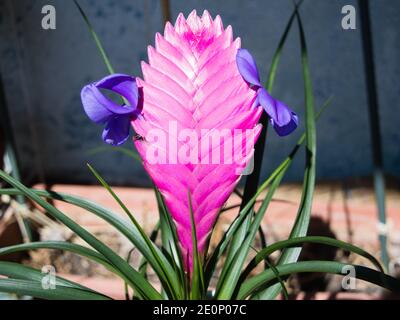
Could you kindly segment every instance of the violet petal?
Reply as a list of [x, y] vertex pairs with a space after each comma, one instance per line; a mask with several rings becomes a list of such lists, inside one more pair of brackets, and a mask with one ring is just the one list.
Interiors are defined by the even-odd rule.
[[[135, 79], [131, 76], [119, 74], [114, 74], [108, 76], [97, 82], [85, 86], [81, 92], [81, 98], [84, 109], [89, 118], [96, 123], [105, 123], [115, 114], [128, 114], [133, 112], [136, 108], [138, 100], [138, 90]], [[110, 99], [101, 92], [99, 88], [111, 90], [127, 99], [130, 104], [129, 106], [125, 105], [119, 105]]]
[[104, 123], [114, 114], [105, 106], [110, 103], [101, 93], [95, 86], [94, 84], [90, 84], [86, 86], [81, 90], [81, 100], [85, 111], [87, 115], [90, 119], [96, 123]]
[[135, 78], [131, 76], [123, 74], [114, 74], [107, 76], [101, 80], [96, 83], [96, 87], [110, 90], [122, 96], [128, 101], [130, 106], [124, 106], [128, 109], [132, 109], [136, 107], [138, 102], [138, 89]]
[[250, 84], [259, 87], [261, 87], [259, 74], [255, 60], [247, 49], [238, 49], [238, 51], [236, 57], [236, 62], [240, 73], [244, 79], [246, 81]]
[[131, 115], [130, 114], [126, 115], [116, 115], [107, 121], [106, 125], [103, 131], [102, 137], [105, 142], [114, 146], [118, 146], [124, 143], [129, 137], [130, 125], [131, 119]]
[[261, 105], [269, 116], [272, 125], [279, 136], [285, 136], [291, 133], [297, 128], [298, 124], [298, 118], [297, 114], [293, 112], [290, 108], [280, 101], [272, 98], [269, 94], [264, 88], [260, 88], [257, 93]]
[[277, 119], [271, 118], [271, 123], [275, 130], [279, 136], [285, 136], [291, 133], [297, 128], [298, 124], [298, 118], [297, 114], [290, 109], [290, 108], [280, 101], [276, 100], [277, 115]]
[[277, 119], [277, 117], [276, 100], [271, 97], [267, 90], [263, 88], [259, 88], [257, 91], [257, 95], [259, 103], [263, 108], [270, 118]]

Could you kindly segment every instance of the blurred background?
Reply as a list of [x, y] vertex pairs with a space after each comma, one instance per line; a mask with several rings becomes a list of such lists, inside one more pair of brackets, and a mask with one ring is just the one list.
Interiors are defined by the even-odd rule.
[[[385, 258], [387, 227], [391, 230], [391, 257], [400, 256], [400, 129], [400, 89], [398, 77], [400, 73], [400, 2], [393, 0], [369, 0], [369, 18], [362, 27], [360, 0], [305, 0], [300, 10], [304, 22], [317, 110], [331, 95], [334, 99], [317, 124], [318, 149], [317, 160], [317, 189], [314, 208], [317, 224], [316, 234], [334, 232], [341, 239], [365, 244]], [[79, 94], [82, 87], [105, 76], [107, 71], [87, 28], [73, 1], [57, 0], [1, 0], [0, 5], [0, 158], [7, 154], [3, 167], [14, 168], [21, 180], [28, 185], [42, 184], [48, 188], [59, 184], [59, 189], [86, 194], [99, 194], [99, 189], [68, 187], [69, 184], [80, 185], [94, 184], [95, 180], [85, 165], [89, 161], [111, 185], [140, 188], [151, 186], [140, 164], [118, 152], [92, 153], [97, 148], [104, 146], [101, 136], [102, 127], [92, 123], [83, 112]], [[147, 60], [147, 45], [154, 45], [155, 32], [162, 32], [165, 19], [174, 21], [181, 11], [186, 16], [195, 8], [199, 14], [206, 8], [213, 16], [220, 14], [225, 26], [232, 25], [235, 37], [241, 37], [243, 46], [253, 53], [261, 70], [262, 79], [266, 81], [273, 54], [293, 9], [292, 0], [232, 0], [228, 1], [196, 0], [80, 0], [116, 71], [141, 77], [140, 60]], [[281, 139], [271, 130], [268, 134], [261, 179], [265, 179], [287, 155], [303, 131], [304, 115], [304, 94], [297, 26], [294, 24], [284, 48], [273, 95], [288, 104], [299, 114], [300, 126], [294, 134]], [[284, 237], [290, 230], [296, 209], [287, 205], [274, 205], [266, 224], [271, 236]], [[299, 156], [285, 177], [286, 183], [278, 194], [283, 198], [295, 201], [300, 197], [304, 168], [304, 157]], [[139, 190], [131, 204], [145, 220], [154, 205], [145, 188]], [[49, 4], [56, 8], [56, 30], [42, 29], [42, 7]], [[343, 30], [342, 25], [342, 9], [347, 4], [356, 8], [356, 30]], [[121, 190], [129, 202], [131, 191]], [[80, 212], [72, 212], [78, 220]], [[123, 147], [133, 149], [129, 142]], [[378, 234], [382, 243], [378, 247]], [[100, 195], [97, 200], [106, 201]]]

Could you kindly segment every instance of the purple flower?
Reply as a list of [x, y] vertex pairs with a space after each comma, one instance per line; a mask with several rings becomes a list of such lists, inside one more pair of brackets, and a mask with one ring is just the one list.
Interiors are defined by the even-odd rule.
[[[103, 140], [107, 143], [116, 146], [123, 144], [129, 138], [130, 123], [133, 118], [139, 116], [139, 112], [137, 108], [139, 97], [138, 89], [135, 78], [128, 75], [120, 74], [112, 74], [98, 81], [85, 86], [81, 92], [81, 98], [84, 109], [89, 118], [94, 122], [100, 124], [105, 124], [105, 128], [102, 135]], [[104, 89], [109, 90], [123, 97], [127, 103], [120, 105], [116, 103], [102, 93], [100, 89]]]
[[245, 81], [249, 83], [252, 88], [257, 91], [257, 97], [253, 104], [253, 108], [261, 105], [270, 118], [271, 125], [272, 125], [279, 136], [286, 136], [295, 130], [298, 125], [298, 116], [287, 106], [283, 103], [273, 98], [261, 84], [257, 66], [254, 59], [248, 50], [244, 49], [239, 49], [236, 56], [236, 60], [239, 71]]

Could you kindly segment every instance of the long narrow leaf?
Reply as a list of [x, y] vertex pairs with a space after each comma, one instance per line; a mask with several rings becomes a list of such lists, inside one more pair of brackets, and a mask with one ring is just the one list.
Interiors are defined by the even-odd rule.
[[245, 240], [250, 227], [253, 216], [253, 212], [250, 212], [246, 217], [243, 222], [235, 233], [233, 237], [229, 247], [227, 251], [226, 257], [219, 277], [220, 279], [219, 284], [221, 281], [225, 276], [225, 275], [236, 256], [237, 251], [242, 247]]
[[157, 292], [149, 282], [119, 256], [85, 229], [83, 228], [68, 217], [59, 210], [44, 200], [34, 192], [1, 170], [0, 171], [0, 178], [21, 191], [27, 197], [42, 207], [52, 216], [61, 222], [75, 233], [100, 253], [110, 261], [126, 278], [126, 279], [130, 285], [138, 290], [148, 299], [162, 299], [161, 295]]
[[[310, 72], [309, 68], [306, 42], [301, 17], [296, 9], [296, 14], [299, 28], [301, 48], [301, 57], [304, 81], [305, 99], [305, 107], [306, 145], [306, 166], [303, 185], [303, 190], [302, 197], [295, 223], [290, 234], [290, 238], [306, 236], [311, 215], [313, 195], [315, 187], [316, 155], [316, 134], [315, 125], [314, 100]], [[297, 261], [301, 248], [292, 248], [283, 252], [283, 253], [277, 264], [283, 264]], [[259, 295], [258, 298], [263, 299], [271, 299], [276, 297], [280, 290], [280, 286], [275, 285]]]
[[107, 297], [93, 292], [75, 288], [62, 286], [58, 286], [54, 289], [44, 289], [40, 283], [34, 281], [15, 279], [0, 279], [0, 292], [11, 293], [17, 294], [23, 296], [30, 296], [43, 299], [56, 300], [111, 300]]
[[113, 68], [107, 55], [93, 27], [84, 11], [77, 1], [78, 0], [74, 0], [74, 2], [78, 9], [87, 26], [90, 33], [96, 45], [98, 50], [100, 53], [109, 73], [111, 74], [115, 73]]
[[[276, 266], [277, 270], [282, 277], [297, 273], [311, 272], [314, 273], [328, 273], [342, 275], [347, 275], [349, 266], [354, 267], [355, 277], [358, 279], [364, 280], [395, 292], [400, 292], [400, 281], [392, 277], [372, 269], [363, 266], [347, 264], [334, 261], [306, 261], [302, 262], [299, 262]], [[272, 270], [268, 269], [246, 281], [242, 286], [237, 298], [241, 300], [246, 298], [275, 279], [276, 279], [276, 276]]]
[[155, 247], [154, 243], [150, 240], [140, 225], [129, 210], [125, 205], [106, 182], [93, 167], [88, 164], [90, 170], [103, 186], [107, 190], [120, 206], [129, 217], [135, 227], [139, 231], [140, 235], [146, 244], [150, 251], [156, 262], [155, 269], [160, 279], [164, 284], [163, 288], [167, 290], [172, 298], [178, 298], [182, 292], [179, 285], [179, 281], [172, 267], [165, 257], [160, 257], [163, 255], [161, 252], [157, 252], [154, 247]]
[[[12, 262], [0, 261], [0, 275], [15, 279], [29, 280], [31, 281], [42, 282], [43, 278], [48, 274], [43, 273], [40, 271], [33, 268], [16, 263]], [[55, 276], [55, 281], [54, 285], [56, 286], [58, 285], [67, 287], [76, 288], [83, 290], [95, 292], [88, 288], [58, 276]]]
[[306, 243], [315, 243], [340, 248], [347, 251], [352, 252], [361, 256], [367, 259], [382, 272], [385, 272], [378, 260], [370, 254], [364, 250], [358, 247], [348, 243], [339, 240], [326, 237], [318, 236], [310, 236], [304, 237], [294, 238], [277, 242], [269, 246], [262, 250], [251, 260], [241, 276], [242, 280], [244, 280], [256, 266], [274, 252], [280, 250], [292, 247], [297, 247], [302, 245]]
[[[262, 130], [255, 147], [254, 158], [255, 167], [251, 175], [247, 177], [242, 200], [241, 209], [250, 201], [252, 196], [256, 191], [259, 183], [259, 179], [261, 171], [263, 160], [266, 137], [267, 133], [268, 123], [268, 116], [264, 112], [260, 120], [263, 126]], [[281, 37], [277, 47], [274, 53], [270, 69], [268, 80], [266, 86], [267, 91], [271, 93], [272, 91], [278, 66], [280, 61], [282, 51], [288, 35], [291, 29], [295, 16], [297, 8], [301, 6], [302, 0], [296, 6], [288, 21], [284, 31]]]
[[221, 277], [219, 282], [220, 286], [216, 294], [217, 298], [222, 299], [231, 299], [240, 276], [241, 271], [244, 264], [252, 243], [255, 238], [263, 217], [269, 204], [285, 173], [283, 170], [274, 180], [269, 189], [265, 198], [252, 223], [248, 233], [242, 245], [236, 254], [235, 257], [230, 264], [224, 277]]
[[68, 251], [87, 258], [102, 265], [115, 274], [120, 275], [119, 271], [111, 264], [102, 255], [95, 251], [89, 248], [76, 244], [60, 241], [44, 241], [42, 242], [34, 242], [28, 243], [9, 246], [0, 248], [0, 256], [8, 254], [17, 252], [33, 250], [42, 249], [50, 249]]
[[[94, 214], [107, 222], [123, 234], [126, 238], [130, 240], [146, 259], [155, 270], [157, 270], [157, 262], [136, 227], [131, 225], [128, 221], [111, 211], [91, 201], [80, 197], [58, 192], [32, 189], [29, 190], [38, 196], [61, 201], [80, 207]], [[0, 194], [14, 195], [18, 194], [22, 194], [24, 193], [17, 189], [0, 189]], [[153, 249], [157, 252], [162, 253], [155, 244]], [[167, 259], [161, 255], [160, 255], [161, 259]]]
[[204, 279], [202, 265], [200, 259], [199, 253], [197, 247], [197, 233], [196, 229], [191, 197], [188, 191], [188, 197], [190, 213], [191, 225], [192, 241], [193, 253], [193, 257], [191, 257], [193, 262], [193, 271], [191, 275], [191, 290], [190, 299], [195, 300], [203, 298], [204, 288]]

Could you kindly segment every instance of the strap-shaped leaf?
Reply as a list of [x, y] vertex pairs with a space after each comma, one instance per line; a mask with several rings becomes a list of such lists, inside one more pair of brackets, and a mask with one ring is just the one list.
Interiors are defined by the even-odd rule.
[[58, 285], [53, 289], [44, 289], [40, 283], [35, 281], [28, 280], [12, 279], [0, 279], [0, 292], [11, 293], [23, 296], [30, 296], [43, 299], [56, 300], [110, 300], [110, 298], [92, 291], [88, 291], [77, 288], [70, 287]]
[[[288, 276], [295, 273], [305, 273], [309, 272], [316, 273], [328, 273], [342, 275], [348, 275], [348, 267], [354, 267], [355, 274], [354, 274], [357, 279], [364, 280], [395, 292], [400, 292], [400, 281], [390, 276], [372, 269], [362, 266], [337, 262], [335, 261], [306, 261], [304, 262], [300, 262], [292, 263], [276, 266], [276, 269], [281, 277]], [[240, 290], [237, 298], [241, 300], [246, 298], [267, 286], [270, 282], [275, 281], [276, 276], [272, 270], [268, 269], [246, 281], [242, 286]]]
[[74, 2], [78, 9], [87, 26], [90, 33], [102, 58], [102, 59], [106, 66], [109, 73], [111, 74], [115, 73], [113, 68], [107, 55], [102, 45], [100, 40], [97, 35], [87, 16], [82, 8], [77, 1], [78, 0], [74, 0]]
[[236, 258], [236, 254], [241, 247], [242, 247], [248, 233], [254, 213], [252, 208], [251, 211], [246, 217], [243, 222], [238, 229], [233, 237], [231, 242], [227, 251], [226, 258], [219, 277], [220, 281], [218, 283], [220, 284], [222, 279], [225, 278], [226, 272], [228, 271], [229, 267], [234, 259]]
[[[41, 282], [46, 274], [36, 269], [26, 266], [17, 263], [4, 261], [0, 261], [0, 275], [15, 279], [29, 280], [34, 281]], [[55, 275], [55, 286], [59, 285], [94, 292], [93, 290], [69, 280], [63, 278]]]
[[[156, 271], [157, 266], [156, 261], [152, 255], [150, 250], [147, 246], [136, 227], [120, 216], [110, 210], [103, 207], [93, 202], [83, 198], [59, 192], [31, 189], [30, 190], [38, 196], [65, 202], [82, 208], [104, 220], [114, 227], [130, 240]], [[23, 194], [19, 189], [0, 189], [0, 194], [6, 194], [10, 195]], [[161, 252], [154, 244], [154, 249], [160, 254]], [[161, 255], [160, 256], [162, 260], [167, 259]]]
[[234, 258], [231, 262], [224, 277], [221, 277], [218, 284], [219, 284], [218, 289], [216, 295], [218, 299], [231, 299], [240, 276], [241, 271], [244, 264], [252, 243], [254, 241], [255, 237], [265, 213], [275, 191], [279, 185], [285, 173], [283, 170], [274, 180], [270, 187], [260, 208], [254, 218], [252, 222], [248, 233], [242, 245], [238, 250]]
[[191, 275], [191, 289], [190, 298], [193, 300], [203, 299], [204, 295], [204, 280], [202, 264], [201, 262], [197, 244], [197, 235], [191, 197], [189, 190], [188, 195], [188, 199], [189, 207], [191, 218], [191, 228], [193, 251], [193, 257], [188, 257], [188, 264], [192, 263], [194, 265], [189, 266], [189, 270], [192, 270]]
[[42, 242], [33, 242], [21, 244], [0, 248], [0, 256], [12, 253], [23, 251], [35, 250], [40, 249], [50, 249], [61, 250], [71, 252], [76, 254], [87, 258], [102, 265], [115, 274], [120, 276], [120, 272], [111, 264], [102, 255], [95, 251], [89, 248], [76, 244], [67, 242], [59, 241], [44, 241]]
[[261, 262], [274, 252], [284, 249], [288, 248], [297, 247], [301, 246], [306, 243], [315, 243], [330, 246], [336, 247], [341, 249], [346, 250], [359, 255], [367, 259], [380, 271], [384, 274], [384, 269], [376, 258], [364, 250], [354, 245], [335, 239], [326, 237], [318, 236], [310, 236], [304, 237], [294, 238], [277, 242], [265, 248], [259, 252], [257, 254], [249, 263], [246, 268], [243, 272], [239, 280], [239, 284], [243, 283], [252, 270]]
[[[290, 238], [306, 236], [311, 215], [312, 202], [315, 185], [316, 157], [316, 134], [314, 108], [314, 100], [311, 77], [309, 68], [306, 42], [302, 22], [298, 11], [296, 9], [296, 13], [299, 29], [301, 48], [301, 57], [303, 73], [305, 97], [305, 116], [306, 138], [306, 167], [304, 177], [302, 197], [295, 223], [290, 234]], [[297, 261], [301, 248], [292, 248], [284, 251], [277, 264], [283, 264]], [[276, 285], [259, 294], [258, 298], [263, 299], [268, 299], [275, 298], [280, 291], [280, 286]]]
[[[251, 175], [247, 177], [246, 182], [244, 189], [242, 202], [241, 207], [242, 209], [249, 200], [257, 189], [259, 182], [263, 160], [265, 144], [267, 132], [269, 121], [268, 117], [265, 112], [261, 117], [261, 121], [263, 128], [259, 138], [255, 146], [254, 161], [255, 164], [254, 169]], [[296, 6], [287, 23], [284, 31], [281, 37], [273, 56], [268, 77], [268, 80], [266, 84], [266, 88], [269, 93], [272, 93], [273, 88], [278, 67], [280, 61], [283, 48], [286, 42], [287, 37], [291, 29], [296, 14], [296, 10], [301, 6], [302, 2], [301, 0]]]
[[85, 229], [83, 228], [68, 217], [59, 210], [44, 200], [34, 192], [1, 170], [0, 171], [0, 178], [22, 192], [27, 197], [42, 207], [52, 216], [61, 222], [75, 233], [100, 253], [119, 270], [129, 284], [137, 290], [141, 292], [142, 296], [148, 299], [162, 299], [162, 297], [144, 277], [134, 269], [123, 259]]
[[[188, 287], [187, 281], [184, 270], [184, 265], [183, 260], [182, 253], [178, 246], [179, 241], [178, 238], [175, 224], [173, 222], [170, 214], [166, 206], [163, 198], [156, 186], [153, 186], [157, 201], [160, 219], [161, 239], [164, 250], [169, 254], [172, 260], [171, 263], [173, 266], [176, 274], [180, 275], [180, 282], [184, 288]], [[184, 295], [186, 295], [187, 290], [184, 290]], [[183, 298], [187, 298], [186, 296]]]
[[131, 221], [135, 227], [138, 231], [140, 236], [143, 240], [146, 246], [149, 250], [152, 257], [155, 261], [154, 266], [155, 270], [163, 284], [163, 289], [169, 293], [170, 297], [175, 299], [180, 297], [182, 293], [179, 280], [170, 263], [161, 252], [156, 250], [153, 242], [149, 238], [145, 232], [130, 211], [115, 193], [112, 189], [107, 183], [93, 167], [88, 164], [90, 170], [103, 186], [107, 190], [120, 206], [129, 217]]

